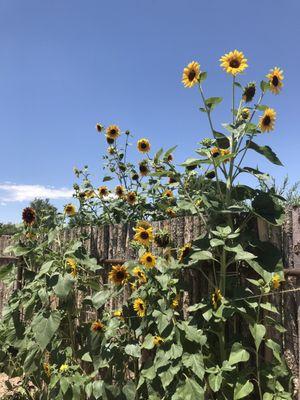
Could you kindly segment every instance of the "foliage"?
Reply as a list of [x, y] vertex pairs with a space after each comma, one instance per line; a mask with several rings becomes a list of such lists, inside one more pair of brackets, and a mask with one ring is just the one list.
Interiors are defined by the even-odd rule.
[[11, 223], [0, 223], [0, 236], [3, 235], [13, 235], [18, 232], [18, 228], [15, 224]]
[[[268, 296], [280, 288], [283, 275], [280, 253], [272, 244], [260, 241], [253, 230], [253, 220], [260, 218], [273, 225], [280, 225], [283, 220], [282, 196], [268, 188], [253, 188], [237, 181], [238, 176], [249, 175], [260, 182], [265, 173], [243, 164], [247, 151], [253, 151], [277, 165], [282, 163], [270, 147], [258, 145], [255, 141], [274, 128], [276, 112], [261, 103], [267, 91], [278, 92], [282, 85], [282, 71], [277, 69], [270, 72], [268, 82], [261, 81], [258, 101], [254, 96], [256, 87], [252, 82], [243, 88], [237, 80], [237, 74], [248, 66], [242, 52], [235, 51], [222, 56], [222, 66], [232, 77], [232, 122], [223, 125], [223, 133], [214, 128], [212, 115], [222, 102], [220, 97], [205, 98], [203, 87], [207, 75], [195, 61], [184, 69], [183, 82], [186, 87], [198, 86], [203, 105], [200, 110], [207, 115], [212, 137], [202, 140], [196, 150], [196, 156], [189, 158], [178, 167], [173, 162], [174, 147], [165, 152], [161, 149], [151, 157], [148, 139], [140, 139], [136, 145], [144, 157], [137, 166], [127, 160], [130, 132], [123, 133], [115, 124], [105, 128], [97, 123], [97, 131], [105, 133], [110, 146], [103, 165], [109, 172], [104, 178], [104, 183], [116, 176], [118, 186], [113, 194], [104, 184], [97, 189], [93, 187], [87, 167], [74, 172], [82, 182], [73, 186], [80, 205], [76, 214], [74, 205], [67, 205], [64, 213], [55, 216], [55, 226], [37, 223], [34, 215], [24, 220], [24, 230], [16, 236], [16, 244], [9, 249], [23, 260], [23, 287], [14, 291], [3, 316], [0, 331], [1, 352], [0, 357], [2, 369], [10, 375], [24, 374], [24, 391], [30, 380], [36, 387], [36, 399], [51, 399], [197, 400], [206, 399], [291, 399], [288, 371], [281, 353], [281, 346], [269, 334], [271, 327], [281, 335], [284, 329], [275, 318], [277, 311]], [[109, 272], [86, 252], [84, 224], [117, 222], [137, 221], [132, 245], [138, 254], [137, 260], [129, 260], [123, 265], [114, 265]], [[173, 249], [169, 231], [153, 232], [150, 220], [187, 214], [198, 215], [205, 229], [200, 237], [180, 249]], [[195, 304], [186, 305], [184, 297], [187, 287], [185, 275], [192, 270], [198, 270], [211, 288], [211, 294]], [[81, 230], [76, 240], [62, 241], [62, 235], [70, 219]], [[5, 282], [12, 282], [16, 267], [11, 266], [3, 273]], [[120, 309], [114, 310], [109, 307], [112, 300], [126, 298]], [[274, 357], [271, 362], [264, 362], [263, 348], [269, 348]], [[248, 276], [246, 283], [240, 285], [239, 275]], [[255, 117], [260, 111], [262, 117], [255, 123]], [[156, 247], [161, 247], [161, 255], [157, 257]], [[119, 144], [120, 136], [126, 140], [124, 145]], [[245, 109], [245, 101], [252, 105]], [[238, 326], [243, 325], [243, 336]]]

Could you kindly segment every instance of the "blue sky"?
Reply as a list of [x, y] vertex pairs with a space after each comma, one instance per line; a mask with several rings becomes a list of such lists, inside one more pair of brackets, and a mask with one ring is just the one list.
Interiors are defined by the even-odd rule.
[[218, 60], [224, 53], [236, 48], [243, 51], [248, 59], [249, 67], [240, 80], [243, 84], [251, 80], [259, 81], [273, 66], [280, 66], [285, 72], [284, 89], [280, 96], [269, 95], [265, 102], [277, 110], [278, 116], [275, 132], [261, 136], [258, 143], [270, 145], [284, 163], [284, 167], [277, 167], [266, 162], [255, 153], [249, 154], [247, 165], [256, 165], [275, 176], [280, 181], [287, 173], [293, 183], [299, 179], [299, 139], [298, 134], [299, 73], [300, 1], [290, 0], [283, 3], [269, 0], [242, 1], [116, 0], [105, 1], [99, 0], [0, 0], [0, 122], [1, 144], [0, 169], [0, 221], [19, 221], [22, 207], [28, 203], [30, 196], [43, 194], [53, 198], [53, 203], [61, 207], [68, 200], [74, 179], [72, 167], [88, 164], [100, 186], [102, 176], [101, 155], [105, 149], [105, 142], [95, 130], [95, 122], [106, 124], [117, 123], [123, 130], [130, 129], [136, 138], [149, 137], [154, 149], [162, 146], [166, 148], [177, 143], [176, 161], [180, 162], [193, 153], [196, 143], [209, 135], [209, 128], [204, 114], [199, 113], [200, 99], [196, 89], [184, 89], [181, 83], [182, 68], [190, 61], [197, 60], [209, 74], [204, 86], [207, 97], [222, 96], [229, 107], [219, 107], [214, 112], [216, 126], [229, 120], [231, 78], [220, 69]]

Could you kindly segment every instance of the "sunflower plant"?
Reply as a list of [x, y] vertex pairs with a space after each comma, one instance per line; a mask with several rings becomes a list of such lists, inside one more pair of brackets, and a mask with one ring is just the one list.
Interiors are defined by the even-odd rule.
[[[197, 88], [202, 102], [200, 109], [207, 117], [210, 136], [201, 140], [192, 156], [177, 166], [173, 160], [174, 147], [165, 152], [161, 149], [151, 155], [151, 142], [145, 138], [138, 139], [136, 146], [142, 158], [137, 162], [127, 161], [132, 138], [129, 131], [124, 132], [115, 124], [106, 127], [98, 123], [95, 128], [109, 144], [103, 165], [106, 173], [100, 185], [94, 185], [87, 166], [74, 172], [81, 182], [74, 184], [74, 196], [80, 205], [67, 204], [63, 212], [56, 215], [55, 227], [36, 223], [36, 212], [28, 207], [23, 212], [23, 230], [17, 234], [9, 251], [20, 257], [23, 280], [22, 285], [14, 286], [17, 266], [10, 265], [1, 274], [13, 290], [0, 325], [0, 366], [10, 376], [23, 375], [23, 386], [28, 399], [46, 399], [191, 400], [252, 399], [267, 400], [292, 399], [292, 381], [278, 340], [285, 330], [276, 317], [277, 311], [269, 298], [280, 292], [284, 278], [280, 251], [273, 244], [258, 239], [255, 228], [257, 217], [274, 226], [281, 225], [284, 217], [283, 198], [266, 185], [262, 188], [261, 182], [268, 179], [268, 174], [246, 164], [248, 151], [255, 152], [276, 165], [283, 165], [269, 145], [259, 145], [256, 139], [270, 139], [276, 123], [276, 110], [264, 102], [268, 93], [276, 95], [282, 91], [284, 77], [281, 68], [274, 67], [259, 84], [252, 81], [243, 86], [239, 79], [249, 65], [242, 51], [233, 50], [220, 58], [220, 67], [228, 74], [231, 97], [230, 122], [222, 124], [222, 128], [215, 128], [213, 115], [224, 100], [220, 97], [206, 97], [204, 91], [207, 74], [195, 60], [183, 70], [182, 83], [187, 88]], [[85, 225], [127, 222], [136, 221], [131, 245], [136, 251], [136, 258], [106, 268], [89, 256], [85, 246]], [[196, 215], [201, 221], [203, 229], [199, 237], [180, 248], [174, 246], [170, 231], [153, 229], [152, 220], [179, 215]], [[206, 296], [191, 291], [195, 274], [199, 275], [210, 291]], [[80, 227], [77, 240], [62, 241], [63, 232], [71, 226]], [[247, 175], [259, 183], [254, 188], [242, 182]], [[271, 353], [271, 360], [265, 361], [264, 351]], [[34, 385], [34, 391], [29, 390], [29, 381]]]

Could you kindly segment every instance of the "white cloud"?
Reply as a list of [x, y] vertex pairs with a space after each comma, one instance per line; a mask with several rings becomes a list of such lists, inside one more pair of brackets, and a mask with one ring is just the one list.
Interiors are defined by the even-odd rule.
[[73, 190], [62, 188], [56, 189], [52, 187], [48, 187], [41, 185], [25, 185], [15, 184], [8, 182], [1, 184], [0, 182], [0, 199], [1, 203], [15, 202], [30, 201], [36, 198], [61, 199], [68, 198], [72, 198]]

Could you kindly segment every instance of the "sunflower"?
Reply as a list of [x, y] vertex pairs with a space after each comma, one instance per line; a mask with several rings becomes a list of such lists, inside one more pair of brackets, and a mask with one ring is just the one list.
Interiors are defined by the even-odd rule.
[[163, 196], [170, 198], [174, 197], [173, 196], [173, 194], [172, 190], [168, 189], [167, 189], [163, 192]]
[[95, 195], [94, 191], [91, 189], [89, 189], [85, 191], [84, 194], [84, 198], [86, 199], [90, 199], [94, 197]]
[[106, 137], [112, 140], [112, 139], [114, 140], [118, 137], [120, 136], [120, 128], [116, 125], [110, 125], [106, 130]]
[[112, 266], [112, 268], [108, 275], [109, 280], [110, 280], [116, 285], [121, 285], [125, 284], [129, 276], [129, 274], [127, 271], [127, 267], [126, 267], [122, 265], [115, 265], [117, 266]]
[[280, 274], [275, 273], [272, 278], [272, 284], [274, 289], [278, 289], [280, 286], [281, 279], [279, 275]]
[[250, 82], [244, 89], [243, 93], [242, 98], [245, 102], [251, 102], [255, 95], [256, 91], [256, 86], [254, 82]]
[[135, 172], [131, 175], [131, 179], [135, 181], [138, 181], [139, 179], [139, 175]]
[[123, 198], [125, 193], [125, 190], [123, 186], [121, 185], [117, 185], [115, 188], [115, 194], [116, 194], [118, 198]]
[[159, 346], [164, 343], [164, 339], [162, 337], [158, 336], [154, 336], [153, 339], [153, 343], [155, 346]]
[[283, 72], [282, 70], [277, 67], [273, 68], [275, 69], [270, 70], [269, 74], [265, 76], [268, 78], [271, 92], [275, 94], [279, 94], [280, 90], [281, 90], [283, 85], [282, 80], [284, 79]]
[[22, 219], [24, 223], [24, 224], [29, 226], [33, 225], [36, 219], [36, 214], [35, 210], [31, 207], [27, 207], [23, 209], [22, 214]]
[[93, 322], [91, 326], [91, 330], [94, 332], [98, 332], [103, 331], [104, 327], [104, 324], [101, 322], [97, 320]]
[[154, 241], [157, 246], [162, 248], [166, 248], [170, 243], [170, 236], [169, 232], [165, 231], [161, 231], [157, 233], [156, 233], [154, 237]]
[[171, 154], [169, 154], [166, 159], [168, 163], [169, 162], [172, 162], [173, 160], [173, 155]]
[[77, 269], [77, 264], [76, 260], [70, 257], [69, 257], [67, 258], [66, 259], [66, 264], [70, 267], [71, 271], [71, 275], [75, 278], [76, 277], [78, 272]]
[[220, 289], [216, 288], [214, 292], [211, 296], [211, 302], [214, 309], [217, 309], [218, 305], [218, 304], [222, 299], [223, 297], [221, 293]]
[[69, 368], [70, 367], [66, 364], [62, 364], [59, 369], [59, 371], [63, 373], [67, 371]]
[[268, 108], [267, 108], [264, 113], [263, 116], [260, 117], [259, 123], [259, 127], [262, 132], [268, 132], [272, 130], [274, 130], [274, 126], [276, 118], [276, 113], [274, 109]]
[[126, 198], [127, 202], [131, 205], [132, 205], [136, 204], [137, 200], [137, 196], [135, 192], [128, 192]]
[[120, 318], [118, 319], [124, 320], [123, 313], [121, 309], [117, 310], [116, 309], [113, 313], [113, 317]]
[[43, 363], [43, 368], [45, 373], [49, 378], [51, 375], [51, 367], [49, 363]]
[[141, 269], [142, 268], [136, 267], [133, 270], [133, 275], [138, 278], [140, 283], [145, 283], [147, 282], [147, 278], [145, 274]]
[[97, 123], [96, 125], [96, 129], [99, 133], [102, 132], [104, 128], [101, 124]]
[[74, 216], [76, 213], [76, 207], [72, 204], [71, 203], [67, 204], [64, 208], [64, 211], [66, 215], [70, 216]]
[[200, 66], [198, 62], [197, 62], [194, 61], [190, 63], [184, 68], [182, 76], [182, 82], [184, 86], [190, 88], [194, 86], [199, 80], [200, 74]]
[[[220, 149], [221, 153], [221, 156], [225, 156], [230, 154], [230, 150], [228, 149]], [[227, 158], [222, 161], [225, 163], [229, 161], [229, 158]]]
[[156, 262], [156, 257], [150, 252], [145, 252], [140, 258], [140, 263], [147, 267], [147, 268], [151, 268], [155, 266]]
[[115, 154], [116, 150], [115, 151], [115, 147], [111, 146], [110, 145], [107, 149], [108, 154], [112, 155]]
[[172, 301], [171, 306], [174, 310], [175, 309], [179, 307], [180, 298], [180, 296], [178, 293]]
[[176, 213], [172, 208], [168, 208], [166, 209], [166, 213], [169, 217], [173, 218], [176, 217], [177, 214]]
[[149, 246], [150, 243], [153, 239], [153, 231], [152, 227], [146, 229], [142, 227], [136, 227], [135, 230], [134, 240], [145, 246]]
[[219, 157], [220, 155], [220, 149], [216, 147], [213, 147], [210, 151], [212, 157], [215, 158]]
[[226, 72], [235, 76], [240, 73], [242, 72], [248, 67], [247, 63], [247, 59], [245, 58], [243, 53], [237, 50], [228, 53], [221, 57], [220, 62], [221, 62], [221, 66]]
[[107, 186], [100, 186], [98, 189], [99, 196], [102, 198], [102, 197], [107, 196], [109, 192]]
[[242, 120], [247, 121], [245, 120], [249, 120], [250, 116], [250, 110], [247, 108], [243, 108], [240, 115]]
[[151, 224], [146, 220], [141, 220], [137, 222], [136, 227], [137, 228], [142, 228], [147, 229], [152, 228]]
[[169, 178], [169, 184], [176, 183], [177, 181], [176, 177], [173, 175], [172, 174]]
[[141, 176], [146, 176], [148, 175], [150, 171], [148, 167], [147, 161], [142, 161], [139, 165], [139, 171]]
[[140, 151], [138, 152], [144, 153], [148, 153], [150, 150], [150, 143], [147, 139], [143, 138], [139, 140], [138, 139], [137, 145], [137, 149]]
[[134, 300], [133, 307], [139, 317], [144, 317], [146, 313], [146, 307], [145, 302], [140, 298], [138, 298]]
[[179, 250], [178, 258], [181, 263], [183, 262], [186, 257], [190, 254], [192, 246], [191, 243], [187, 243], [181, 248]]

